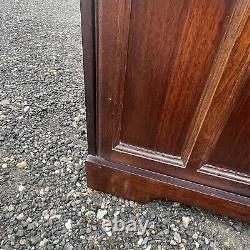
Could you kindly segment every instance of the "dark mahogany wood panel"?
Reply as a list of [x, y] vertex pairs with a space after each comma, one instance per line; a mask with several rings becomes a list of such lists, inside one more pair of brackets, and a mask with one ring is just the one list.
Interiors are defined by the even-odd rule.
[[246, 82], [244, 87], [241, 92], [230, 116], [224, 128], [209, 160], [208, 161], [209, 164], [220, 167], [224, 167], [227, 169], [236, 170], [234, 171], [245, 173], [249, 175], [249, 186], [250, 184], [250, 75]]
[[[247, 64], [248, 32], [248, 26], [246, 22], [249, 10], [248, 2], [242, 1], [212, 1], [207, 5], [195, 5], [196, 1], [189, 1], [181, 7], [186, 22], [191, 6], [197, 6], [197, 12], [203, 11], [204, 6], [218, 14], [218, 9], [214, 8], [217, 3], [220, 7], [220, 13], [224, 13], [215, 30], [213, 22], [217, 18], [207, 20], [206, 25], [211, 28], [204, 28], [204, 36], [211, 31], [214, 36], [215, 47], [208, 43], [211, 47], [207, 58], [213, 54], [210, 70], [198, 101], [199, 103], [189, 118], [192, 122], [186, 123], [189, 131], [183, 140], [183, 146], [181, 156], [157, 151], [155, 147], [148, 148], [121, 141], [122, 129], [132, 122], [135, 132], [131, 131], [131, 136], [135, 137], [146, 127], [155, 122], [156, 109], [161, 111], [158, 123], [160, 127], [161, 119], [170, 114], [163, 107], [168, 103], [163, 102], [161, 107], [155, 108], [159, 104], [151, 103], [146, 111], [143, 108], [151, 102], [149, 96], [145, 93], [144, 88], [140, 89], [144, 98], [141, 113], [137, 109], [138, 116], [153, 117], [152, 122], [148, 120], [145, 124], [133, 123], [133, 119], [125, 119], [126, 107], [138, 103], [137, 98], [132, 98], [138, 87], [143, 85], [134, 84], [129, 92], [126, 88], [129, 84], [128, 78], [129, 72], [129, 64], [131, 35], [133, 30], [133, 16], [137, 16], [137, 12], [133, 12], [137, 2], [131, 1], [97, 1], [97, 38], [97, 98], [98, 124], [97, 128], [98, 140], [97, 151], [101, 157], [133, 166], [150, 170], [213, 186], [245, 195], [249, 195], [249, 188], [241, 183], [226, 179], [221, 180], [219, 176], [212, 177], [203, 171], [196, 172], [207, 163], [203, 158], [213, 141], [213, 136], [217, 135], [222, 123], [227, 120], [221, 114], [229, 108], [227, 102], [230, 98], [231, 89], [238, 85], [238, 72], [243, 71]], [[172, 92], [175, 93], [175, 86], [180, 90], [180, 95], [176, 94], [174, 103], [166, 108], [171, 108], [170, 113], [174, 114], [177, 107], [182, 107], [185, 111], [187, 105], [182, 105], [182, 94], [187, 97], [194, 94], [204, 83], [197, 83], [197, 88], [182, 88], [182, 82], [178, 83], [172, 82]], [[159, 135], [158, 130], [153, 134], [138, 137], [142, 142], [153, 140], [157, 141]], [[152, 97], [166, 94], [165, 89], [161, 90], [150, 85]], [[158, 1], [144, 1], [142, 3], [153, 4], [152, 9], [156, 8]], [[181, 37], [188, 32], [182, 31], [189, 30], [189, 26], [182, 26]], [[187, 71], [187, 75], [194, 75], [203, 77], [198, 71], [191, 72]], [[171, 123], [172, 128], [178, 128], [178, 121]], [[128, 116], [134, 112], [135, 106], [131, 110], [127, 110]], [[193, 48], [190, 58], [191, 63], [193, 54], [198, 56]], [[187, 45], [180, 39], [178, 46]], [[206, 66], [199, 68], [199, 64], [195, 66], [203, 72]], [[145, 70], [145, 75], [143, 80], [147, 82], [148, 78]], [[158, 17], [155, 10], [156, 20], [161, 20], [162, 16]], [[163, 128], [162, 135], [169, 136]], [[133, 72], [134, 76], [138, 70], [135, 66]], [[189, 54], [185, 49], [181, 54]], [[159, 79], [164, 79], [165, 73], [160, 78], [156, 75]], [[192, 36], [194, 45], [196, 36]], [[175, 69], [175, 60], [171, 72]], [[157, 54], [159, 58], [164, 51], [164, 47], [161, 54]], [[164, 121], [163, 126], [169, 122]], [[180, 47], [177, 51], [183, 51]], [[193, 102], [189, 100], [191, 107]], [[187, 65], [186, 69], [191, 70]], [[185, 82], [185, 77], [181, 80]], [[151, 33], [147, 32], [149, 37]], [[180, 104], [178, 101], [180, 96]], [[190, 39], [192, 44], [191, 34]]]
[[195, 1], [184, 1], [180, 0], [174, 1], [163, 0], [151, 1], [138, 0], [132, 2], [127, 66], [126, 73], [126, 80], [124, 86], [124, 97], [122, 114], [121, 141], [127, 144], [138, 146], [173, 155], [179, 156], [191, 121], [205, 85], [209, 72], [222, 38], [234, 5], [234, 1], [203, 0]]
[[168, 87], [170, 73], [175, 61], [176, 55], [188, 9], [188, 1], [142, 1], [132, 1], [130, 28], [129, 38], [128, 57], [126, 75], [126, 80], [124, 84], [124, 96], [123, 101], [121, 136], [120, 140], [125, 143], [146, 148], [153, 149], [155, 142], [155, 135], [157, 132], [164, 102], [165, 92]]
[[[234, 28], [238, 34], [236, 34], [236, 40], [233, 40], [233, 45], [229, 52], [229, 56], [223, 71], [218, 71], [223, 74], [217, 79], [220, 81], [213, 81], [205, 92], [205, 96], [202, 103], [203, 107], [199, 110], [200, 114], [204, 116], [202, 122], [200, 129], [197, 134], [198, 136], [196, 140], [190, 156], [188, 160], [188, 166], [193, 169], [197, 170], [201, 165], [206, 164], [228, 120], [230, 115], [234, 108], [238, 97], [246, 83], [246, 79], [248, 78], [248, 71], [250, 56], [250, 20], [248, 16], [250, 11], [249, 6], [242, 6], [242, 11], [239, 25]], [[196, 121], [200, 121], [199, 116]], [[243, 15], [245, 13], [248, 15]]]

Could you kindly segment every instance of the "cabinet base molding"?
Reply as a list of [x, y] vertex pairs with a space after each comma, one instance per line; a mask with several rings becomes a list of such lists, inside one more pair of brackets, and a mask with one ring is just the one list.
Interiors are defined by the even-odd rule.
[[164, 175], [146, 170], [109, 161], [98, 156], [89, 155], [86, 160], [87, 182], [89, 188], [111, 194], [120, 197], [141, 203], [145, 203], [157, 199], [166, 199], [180, 202], [187, 205], [199, 207], [219, 215], [222, 213], [230, 217], [240, 219], [250, 223], [250, 198], [202, 185], [173, 177]]

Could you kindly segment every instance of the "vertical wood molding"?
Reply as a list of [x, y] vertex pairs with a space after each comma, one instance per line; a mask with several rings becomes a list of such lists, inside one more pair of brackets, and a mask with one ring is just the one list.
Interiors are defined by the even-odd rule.
[[97, 2], [97, 27], [98, 31], [97, 44], [97, 49], [98, 95], [97, 99], [98, 101], [98, 107], [99, 119], [98, 123], [99, 137], [99, 141], [98, 150], [102, 156], [107, 157], [110, 155], [112, 149], [119, 140], [122, 107], [123, 85], [125, 80], [129, 30], [131, 6], [131, 0], [117, 0], [119, 1], [107, 0], [103, 1], [99, 0]]
[[244, 75], [247, 69], [249, 61], [249, 35], [249, 1], [243, 1], [238, 1], [226, 32], [213, 67], [210, 74], [202, 97], [190, 127], [187, 139], [182, 152], [182, 157], [189, 169], [197, 169], [200, 165], [204, 154], [209, 155], [205, 152], [210, 151], [223, 127], [231, 110], [236, 92], [238, 92], [244, 83]]
[[94, 11], [95, 6], [94, 1], [90, 0], [80, 0], [81, 18], [82, 39], [83, 51], [83, 56], [84, 74], [85, 96], [85, 100], [87, 112], [86, 111], [87, 121], [88, 146], [88, 153], [94, 155], [96, 154], [96, 102], [95, 104], [96, 99], [95, 96], [96, 92], [95, 85], [96, 87], [95, 56], [95, 9]]
[[122, 121], [123, 100], [124, 92], [124, 86], [126, 79], [127, 61], [128, 57], [129, 35], [131, 15], [131, 0], [121, 1], [118, 7], [118, 16], [117, 39], [117, 54], [119, 59], [117, 67], [119, 67], [118, 71], [118, 75], [117, 84], [114, 84], [113, 89], [113, 100], [114, 104], [113, 109], [113, 125], [112, 148], [119, 144], [120, 140], [121, 127]]

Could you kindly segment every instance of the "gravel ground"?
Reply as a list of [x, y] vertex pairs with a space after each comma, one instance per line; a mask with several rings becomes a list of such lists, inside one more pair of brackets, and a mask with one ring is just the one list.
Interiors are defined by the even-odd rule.
[[[250, 226], [246, 224], [220, 216], [211, 215], [201, 210], [188, 207], [168, 201], [157, 201], [142, 205], [90, 190], [86, 186], [84, 161], [87, 151], [85, 115], [79, 4], [78, 0], [7, 0], [0, 0], [0, 170], [0, 249], [158, 249], [250, 249]], [[126, 226], [123, 231], [120, 223], [120, 230], [115, 232], [113, 217], [123, 220]], [[145, 232], [140, 230], [139, 223], [148, 223]], [[137, 223], [132, 228], [130, 219]], [[105, 221], [106, 229], [102, 226]]]

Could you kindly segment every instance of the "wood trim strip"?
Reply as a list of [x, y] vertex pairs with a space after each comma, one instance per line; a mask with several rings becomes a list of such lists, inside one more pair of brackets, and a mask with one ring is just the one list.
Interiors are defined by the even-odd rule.
[[250, 186], [250, 175], [234, 171], [234, 170], [227, 169], [214, 166], [207, 164], [206, 164], [199, 169], [198, 172], [205, 174], [206, 174], [217, 177], [226, 179], [232, 181], [244, 184]]
[[132, 155], [142, 158], [158, 162], [171, 165], [172, 166], [178, 167], [185, 168], [184, 164], [180, 157], [167, 154], [151, 150], [150, 150], [136, 146], [130, 145], [124, 143], [120, 143], [113, 149], [114, 151]]
[[[97, 16], [96, 25], [97, 32], [96, 41], [97, 79], [97, 96], [98, 130], [98, 143], [97, 150], [99, 155], [106, 158], [110, 157], [112, 146], [119, 142], [119, 138], [120, 130], [117, 124], [120, 123], [121, 116], [116, 116], [116, 115], [122, 112], [122, 107], [123, 84], [125, 80], [126, 63], [128, 42], [129, 30], [130, 22], [131, 2], [130, 0], [123, 1], [123, 0], [116, 1], [110, 0], [100, 1], [102, 0], [97, 0], [96, 9]], [[114, 127], [118, 129], [114, 132]], [[105, 26], [105, 32], [102, 31]], [[110, 120], [106, 118], [110, 116]], [[116, 120], [112, 119], [115, 117]]]
[[86, 111], [87, 121], [88, 148], [89, 154], [96, 154], [96, 100], [95, 96], [96, 94], [96, 90], [95, 85], [96, 87], [95, 56], [95, 9], [95, 1], [89, 0], [80, 0], [81, 20], [82, 39], [83, 53], [84, 76], [85, 92], [85, 101], [87, 112]]

